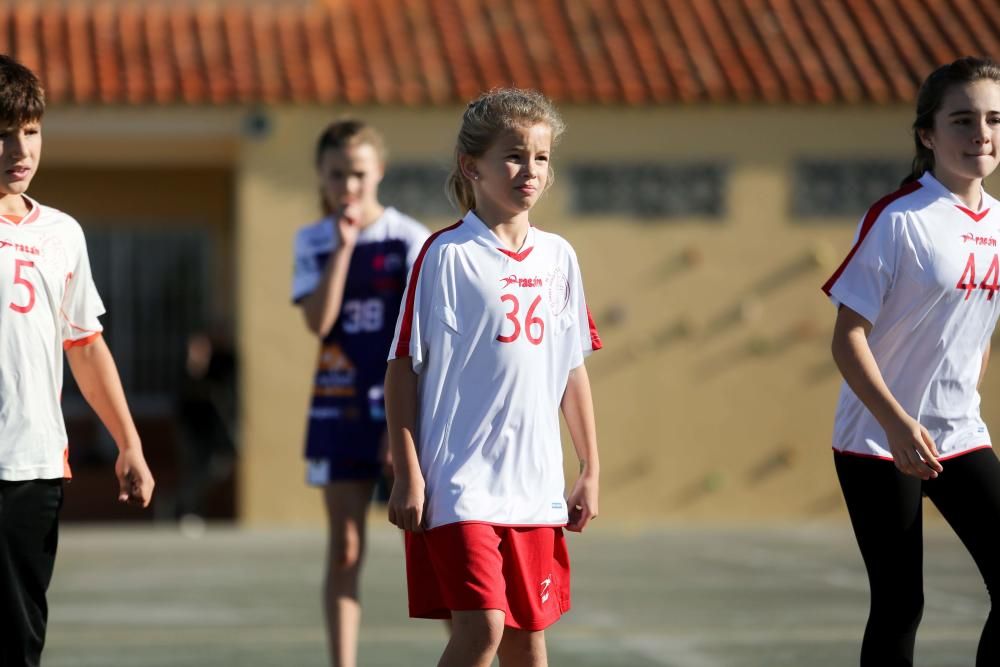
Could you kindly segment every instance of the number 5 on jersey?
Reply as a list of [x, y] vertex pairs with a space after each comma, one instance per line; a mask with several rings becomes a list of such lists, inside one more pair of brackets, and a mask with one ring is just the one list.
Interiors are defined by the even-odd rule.
[[22, 274], [22, 268], [26, 267], [31, 268], [35, 267], [32, 261], [19, 259], [15, 259], [15, 264], [14, 283], [23, 286], [27, 289], [28, 295], [26, 304], [20, 305], [13, 302], [9, 303], [9, 308], [14, 311], [23, 314], [28, 313], [34, 306], [36, 299], [34, 285], [26, 278]]
[[[541, 300], [541, 295], [537, 295], [529, 307], [524, 322], [524, 330], [526, 337], [530, 343], [537, 346], [542, 342], [545, 327], [544, 322], [540, 317], [535, 317], [534, 312]], [[522, 329], [521, 323], [517, 318], [520, 305], [516, 296], [512, 294], [504, 294], [500, 297], [502, 302], [507, 302], [510, 306], [510, 311], [504, 315], [513, 324], [513, 332], [508, 335], [499, 334], [495, 339], [502, 343], [512, 343], [520, 336]], [[532, 335], [537, 329], [537, 337]]]

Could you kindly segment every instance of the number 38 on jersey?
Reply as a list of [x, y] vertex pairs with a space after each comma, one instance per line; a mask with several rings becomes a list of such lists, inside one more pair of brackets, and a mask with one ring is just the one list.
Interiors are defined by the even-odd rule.
[[974, 252], [970, 253], [961, 277], [956, 285], [956, 289], [965, 291], [965, 300], [968, 300], [977, 288], [987, 292], [986, 300], [992, 300], [1000, 286], [1000, 258], [995, 253], [981, 281], [977, 285], [977, 270]]

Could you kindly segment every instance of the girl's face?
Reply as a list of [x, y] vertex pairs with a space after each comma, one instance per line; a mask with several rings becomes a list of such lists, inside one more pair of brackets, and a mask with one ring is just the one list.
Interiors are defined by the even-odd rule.
[[941, 106], [935, 115], [933, 130], [920, 130], [920, 137], [925, 146], [933, 150], [935, 161], [934, 174], [937, 179], [954, 191], [960, 183], [982, 179], [992, 173], [998, 165], [998, 143], [1000, 139], [1000, 83], [986, 79], [967, 84], [954, 85], [944, 95]]
[[465, 166], [466, 176], [472, 180], [478, 209], [485, 208], [498, 214], [514, 216], [530, 210], [545, 189], [548, 182], [552, 137], [551, 128], [545, 122], [504, 131], [482, 156], [467, 161]]
[[334, 212], [339, 212], [352, 205], [364, 209], [378, 203], [377, 190], [384, 174], [384, 167], [374, 146], [365, 143], [348, 146], [342, 149], [327, 149], [322, 154], [317, 168], [322, 195], [328, 206]]

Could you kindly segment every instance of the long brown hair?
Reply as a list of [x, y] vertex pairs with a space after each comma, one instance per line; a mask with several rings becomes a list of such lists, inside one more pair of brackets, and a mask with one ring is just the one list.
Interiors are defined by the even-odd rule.
[[918, 93], [915, 119], [912, 126], [915, 150], [910, 173], [900, 184], [905, 185], [920, 178], [924, 172], [932, 170], [935, 165], [933, 151], [922, 143], [920, 130], [932, 130], [934, 126], [934, 117], [941, 106], [944, 98], [950, 88], [955, 85], [971, 83], [982, 80], [991, 80], [1000, 84], [1000, 65], [988, 58], [965, 57], [935, 69], [923, 82]]

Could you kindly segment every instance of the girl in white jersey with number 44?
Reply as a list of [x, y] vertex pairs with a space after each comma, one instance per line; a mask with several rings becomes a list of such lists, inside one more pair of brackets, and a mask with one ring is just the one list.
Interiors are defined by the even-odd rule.
[[[528, 213], [549, 184], [551, 151], [565, 126], [547, 98], [533, 91], [502, 89], [484, 94], [466, 108], [456, 147], [456, 163], [448, 191], [467, 213], [459, 223], [430, 236], [412, 268], [390, 355], [385, 391], [395, 482], [389, 504], [389, 519], [405, 532], [410, 616], [452, 619], [452, 634], [439, 666], [487, 667], [496, 654], [504, 667], [547, 665], [544, 631], [569, 608], [569, 563], [562, 528], [580, 532], [597, 514], [599, 465], [592, 399], [583, 357], [602, 346], [585, 302], [576, 254], [564, 239], [531, 226]], [[569, 496], [565, 499], [558, 409], [562, 409], [582, 470]]]
[[[989, 360], [990, 342], [1000, 308], [1000, 204], [983, 190], [982, 181], [997, 168], [1000, 137], [1000, 66], [986, 59], [964, 58], [935, 70], [921, 86], [913, 128], [916, 150], [912, 173], [898, 191], [875, 203], [863, 220], [852, 251], [823, 288], [839, 308], [833, 339], [833, 355], [845, 379], [836, 412], [833, 443], [836, 468], [869, 577], [872, 600], [860, 657], [863, 667], [913, 665], [914, 639], [923, 608], [921, 522], [921, 496], [927, 495], [960, 537], [979, 567], [993, 599], [1000, 590], [1000, 467], [980, 412], [979, 385]], [[976, 664], [980, 667], [1000, 665], [1000, 617], [993, 608], [982, 633]]]

